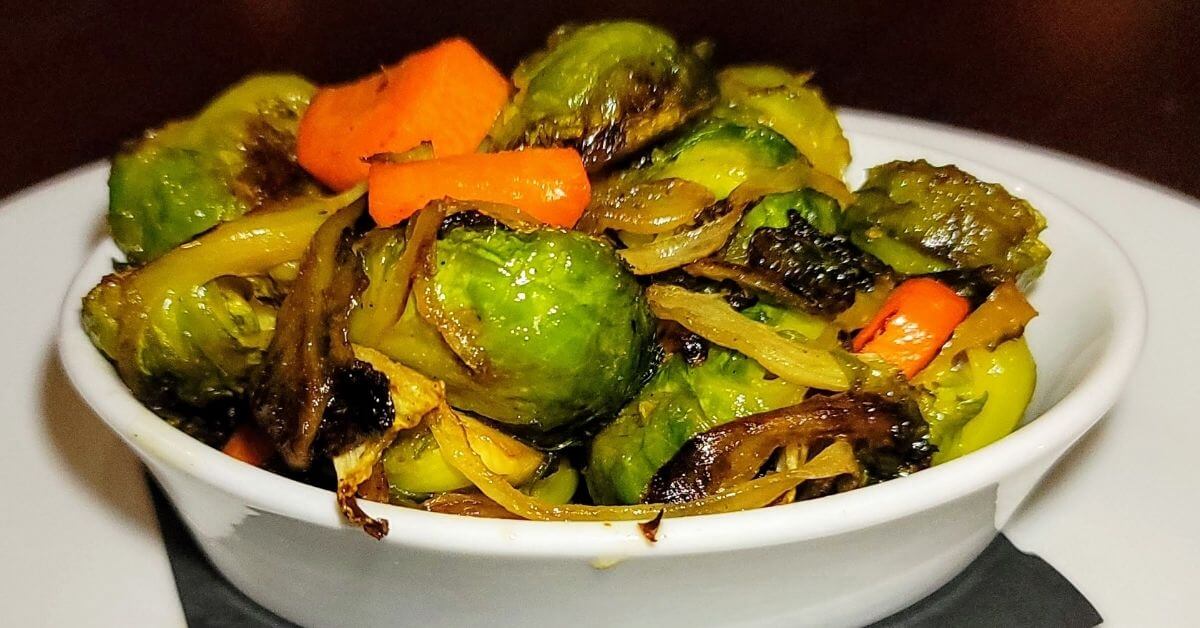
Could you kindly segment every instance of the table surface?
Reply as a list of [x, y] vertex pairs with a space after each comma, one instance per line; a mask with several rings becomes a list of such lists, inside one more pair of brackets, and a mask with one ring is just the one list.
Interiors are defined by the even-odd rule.
[[7, 2], [0, 25], [0, 93], [4, 94], [0, 134], [0, 197], [70, 167], [108, 155], [120, 142], [161, 121], [193, 112], [218, 90], [250, 72], [289, 69], [326, 83], [356, 77], [452, 33], [466, 35], [501, 67], [510, 68], [558, 23], [628, 15], [661, 23], [688, 41], [706, 37], [716, 42], [718, 62], [775, 61], [817, 71], [817, 81], [836, 104], [917, 117], [990, 132], [1080, 155], [1200, 197], [1200, 169], [1193, 165], [1200, 132], [1200, 14], [1182, 0], [1042, 0], [953, 3], [941, 1], [888, 2], [715, 0], [689, 3], [535, 1], [371, 2], [338, 3], [306, 1], [118, 2], [49, 0], [41, 2]]

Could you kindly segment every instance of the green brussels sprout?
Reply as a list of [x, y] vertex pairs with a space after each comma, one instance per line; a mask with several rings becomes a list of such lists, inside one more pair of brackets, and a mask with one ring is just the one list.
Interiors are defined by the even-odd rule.
[[578, 148], [588, 169], [595, 171], [613, 160], [637, 151], [662, 134], [681, 126], [687, 119], [710, 104], [715, 93], [703, 50], [682, 48], [669, 33], [649, 25], [629, 20], [561, 27], [550, 36], [546, 48], [521, 62], [512, 76], [517, 92], [495, 125], [490, 138], [500, 148], [565, 145]]
[[770, 376], [757, 362], [740, 354], [713, 346], [709, 349], [707, 358], [698, 366], [688, 366], [678, 354], [668, 359], [645, 387], [593, 441], [585, 476], [591, 497], [599, 504], [633, 504], [641, 501], [654, 474], [675, 455], [690, 438], [736, 418], [801, 403], [807, 389]]
[[781, 135], [765, 127], [757, 125], [745, 126], [729, 122], [710, 120], [697, 123], [681, 137], [652, 153], [647, 164], [635, 171], [640, 180], [682, 179], [703, 185], [719, 200], [728, 196], [732, 190], [754, 173], [778, 167], [799, 158], [795, 148]]
[[121, 377], [140, 399], [153, 406], [201, 406], [242, 396], [273, 335], [280, 294], [265, 273], [281, 264], [301, 257], [310, 239], [331, 213], [362, 196], [361, 188], [336, 197], [297, 199], [271, 211], [260, 212], [220, 225], [187, 247], [177, 248], [148, 264], [105, 277], [82, 301], [82, 323], [94, 345], [115, 362]]
[[[203, 406], [244, 392], [254, 369], [261, 363], [275, 327], [276, 306], [274, 295], [265, 292], [267, 284], [234, 277], [221, 277], [205, 284], [181, 291], [144, 311], [147, 318], [136, 343], [134, 360], [145, 381], [143, 388], [156, 391], [155, 396], [162, 398], [170, 397], [188, 405]], [[121, 275], [110, 275], [85, 297], [82, 313], [84, 327], [95, 345], [111, 359], [119, 357], [120, 327], [128, 313], [123, 309], [126, 296]]]
[[1036, 382], [1036, 365], [1024, 337], [1004, 342], [993, 349], [975, 348], [965, 351], [965, 358], [944, 371], [927, 377], [923, 387], [927, 393], [917, 397], [922, 414], [929, 424], [930, 440], [937, 448], [932, 463], [939, 464], [977, 450], [1011, 433], [1017, 426], [1032, 396]]
[[399, 362], [446, 384], [447, 398], [452, 405], [492, 419], [542, 432], [592, 418], [612, 416], [640, 385], [651, 357], [653, 322], [639, 284], [623, 266], [609, 244], [578, 232], [544, 229], [521, 234], [498, 227], [459, 227], [450, 229], [436, 244], [435, 273], [428, 283], [440, 309], [453, 320], [484, 363], [473, 370], [449, 348], [438, 329], [421, 317], [415, 293], [397, 323], [382, 335], [377, 348]]
[[295, 160], [295, 139], [299, 120], [316, 88], [309, 82], [293, 75], [264, 75], [251, 78], [227, 90], [193, 119], [175, 122], [149, 132], [115, 156], [109, 181], [110, 201], [108, 220], [113, 239], [132, 263], [144, 263], [224, 221], [228, 221], [266, 203], [313, 192], [317, 189]]
[[988, 267], [1003, 277], [1037, 276], [1051, 253], [1038, 236], [1046, 225], [1044, 217], [1027, 202], [1010, 194], [1001, 185], [983, 182], [952, 165], [936, 166], [920, 160], [910, 162], [894, 161], [871, 169], [853, 204], [846, 211], [846, 227], [854, 243], [901, 273], [918, 274]]
[[750, 240], [757, 230], [764, 227], [776, 229], [786, 228], [789, 224], [789, 214], [794, 211], [824, 235], [832, 235], [839, 231], [842, 219], [842, 209], [834, 199], [811, 188], [767, 195], [745, 212], [724, 253], [726, 260], [740, 264], [747, 264]]
[[747, 124], [755, 123], [764, 125], [783, 135], [819, 170], [841, 180], [851, 159], [849, 146], [836, 115], [819, 90], [809, 84], [810, 74], [793, 74], [781, 68], [769, 66], [740, 66], [723, 69], [717, 76], [721, 102], [713, 115]]

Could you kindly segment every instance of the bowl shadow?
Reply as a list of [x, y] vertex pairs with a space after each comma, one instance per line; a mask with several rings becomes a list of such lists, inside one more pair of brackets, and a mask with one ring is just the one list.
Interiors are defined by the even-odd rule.
[[157, 523], [145, 479], [144, 468], [132, 452], [93, 412], [75, 390], [63, 369], [56, 351], [51, 347], [46, 350], [40, 363], [38, 406], [48, 440], [74, 482], [86, 489], [95, 500], [124, 520], [157, 535]]

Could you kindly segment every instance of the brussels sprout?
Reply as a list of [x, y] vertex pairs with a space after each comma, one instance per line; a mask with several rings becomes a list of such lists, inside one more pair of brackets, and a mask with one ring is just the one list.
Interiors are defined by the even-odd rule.
[[846, 226], [854, 243], [902, 273], [918, 274], [989, 267], [1002, 277], [1037, 276], [1051, 253], [1038, 237], [1046, 225], [1043, 216], [1027, 202], [1011, 195], [1001, 185], [983, 182], [952, 165], [936, 167], [921, 160], [909, 162], [896, 161], [872, 168], [854, 203], [846, 210]]
[[499, 147], [567, 145], [578, 148], [588, 169], [595, 171], [612, 160], [633, 153], [663, 133], [675, 129], [696, 112], [708, 106], [715, 92], [702, 50], [682, 48], [666, 31], [643, 23], [619, 21], [560, 28], [550, 36], [546, 49], [522, 61], [513, 74], [516, 95], [497, 121], [490, 138]]
[[141, 399], [155, 406], [185, 405], [200, 406], [242, 395], [273, 334], [278, 300], [273, 282], [262, 277], [271, 268], [300, 257], [310, 238], [332, 212], [362, 195], [360, 188], [337, 197], [296, 200], [274, 211], [260, 212], [222, 225], [185, 248], [178, 248], [143, 266], [108, 276], [83, 299], [82, 324], [95, 345], [116, 363], [122, 378]]
[[689, 439], [716, 426], [737, 418], [798, 403], [803, 400], [806, 389], [769, 376], [758, 363], [738, 353], [712, 346], [705, 361], [691, 368], [678, 355], [670, 357], [645, 387], [593, 441], [585, 476], [592, 499], [601, 504], [633, 504], [641, 501], [651, 479], [661, 466], [668, 462]]
[[939, 464], [974, 451], [1007, 435], [1016, 428], [1032, 396], [1036, 381], [1036, 365], [1023, 337], [1002, 343], [994, 349], [975, 348], [965, 351], [966, 359], [939, 373], [925, 377], [924, 389], [929, 393], [918, 397], [921, 412], [929, 423], [931, 441], [938, 449], [933, 458], [934, 464]]
[[[253, 283], [239, 278], [222, 277], [178, 294], [144, 311], [147, 318], [141, 336], [137, 339], [134, 360], [147, 382], [142, 386], [161, 398], [172, 397], [185, 404], [202, 406], [243, 393], [255, 368], [261, 363], [275, 326], [276, 306], [268, 296], [256, 294]], [[127, 276], [110, 275], [85, 297], [82, 316], [85, 329], [96, 346], [110, 358], [118, 358], [120, 329], [127, 312], [123, 311], [126, 295], [123, 286]]]
[[440, 332], [419, 313], [417, 289], [397, 324], [382, 336], [377, 348], [417, 371], [446, 383], [448, 401], [454, 406], [503, 422], [540, 432], [595, 417], [611, 416], [638, 388], [650, 360], [653, 324], [639, 285], [620, 262], [610, 245], [582, 233], [547, 229], [521, 233], [494, 227], [459, 227], [448, 230], [435, 245], [435, 272], [428, 284], [439, 308], [454, 321], [481, 362], [474, 370], [447, 346]]
[[747, 261], [750, 239], [759, 228], [766, 227], [777, 229], [786, 228], [789, 224], [789, 214], [794, 211], [824, 235], [831, 235], [838, 232], [842, 219], [842, 211], [836, 200], [809, 187], [800, 190], [767, 195], [745, 212], [724, 253], [726, 260], [744, 265]]
[[149, 132], [115, 156], [109, 181], [110, 201], [108, 220], [113, 239], [132, 263], [147, 262], [221, 222], [230, 220], [266, 203], [315, 191], [315, 186], [295, 161], [295, 137], [299, 119], [316, 87], [293, 75], [264, 75], [251, 78], [227, 90], [193, 119], [176, 122]]
[[719, 200], [728, 196], [732, 190], [754, 173], [772, 169], [797, 159], [798, 154], [793, 146], [781, 135], [761, 125], [744, 125], [723, 121], [707, 120], [695, 124], [681, 137], [652, 153], [647, 163], [628, 175], [642, 181], [676, 178], [704, 185]]
[[782, 68], [767, 66], [743, 66], [724, 69], [717, 76], [721, 102], [714, 115], [747, 124], [754, 123], [765, 125], [783, 135], [819, 170], [838, 179], [842, 178], [850, 160], [849, 144], [833, 110], [819, 91], [808, 83], [811, 74], [792, 74]]

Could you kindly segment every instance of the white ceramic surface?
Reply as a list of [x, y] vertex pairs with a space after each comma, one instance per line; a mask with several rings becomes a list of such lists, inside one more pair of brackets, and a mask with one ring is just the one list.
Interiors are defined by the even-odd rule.
[[[1193, 607], [1200, 557], [1200, 504], [1191, 498], [1200, 475], [1194, 460], [1200, 429], [1194, 410], [1200, 403], [1189, 347], [1200, 346], [1200, 329], [1192, 320], [1200, 301], [1200, 283], [1187, 279], [1197, 274], [1196, 234], [1200, 234], [1200, 201], [1076, 158], [972, 132], [871, 113], [849, 111], [841, 116], [851, 135], [862, 132], [942, 147], [978, 161], [993, 163], [1083, 209], [1121, 242], [1143, 279], [1150, 304], [1150, 325], [1143, 357], [1118, 405], [1054, 469], [1003, 529], [1018, 547], [1043, 557], [1080, 588], [1112, 626], [1194, 626], [1198, 621]], [[83, 404], [67, 382], [52, 348], [62, 293], [99, 237], [105, 198], [105, 164], [92, 164], [0, 201], [0, 286], [23, 295], [0, 309], [1, 441], [9, 444], [0, 460], [0, 557], [0, 626], [185, 626], [183, 615], [137, 462], [132, 454]], [[268, 579], [288, 580], [290, 574], [272, 574]]]
[[1143, 336], [1144, 312], [1141, 290], [1125, 257], [1098, 227], [1060, 199], [1010, 171], [1004, 162], [956, 152], [953, 143], [913, 141], [903, 135], [913, 127], [864, 118], [860, 129], [848, 115], [856, 168], [894, 158], [924, 157], [936, 162], [954, 162], [988, 180], [999, 181], [1041, 208], [1051, 224], [1045, 238], [1056, 253], [1032, 300], [1044, 315], [1030, 328], [1029, 338], [1040, 367], [1040, 382], [1030, 411], [1039, 417], [1010, 437], [975, 454], [902, 480], [805, 503], [753, 512], [665, 521], [657, 544], [647, 544], [632, 524], [560, 524], [474, 520], [373, 505], [368, 509], [392, 521], [391, 536], [379, 543], [340, 523], [330, 494], [251, 468], [204, 447], [161, 422], [134, 401], [78, 328], [78, 298], [106, 271], [115, 249], [105, 244], [90, 258], [66, 298], [60, 348], [68, 372], [89, 403], [153, 470], [216, 565], [252, 597], [287, 618], [309, 625], [386, 625], [401, 617], [428, 625], [491, 625], [498, 619], [518, 626], [555, 625], [568, 615], [576, 625], [653, 622], [659, 625], [853, 625], [888, 615], [936, 589], [978, 554], [1051, 464], [1109, 408], [1132, 369]]

